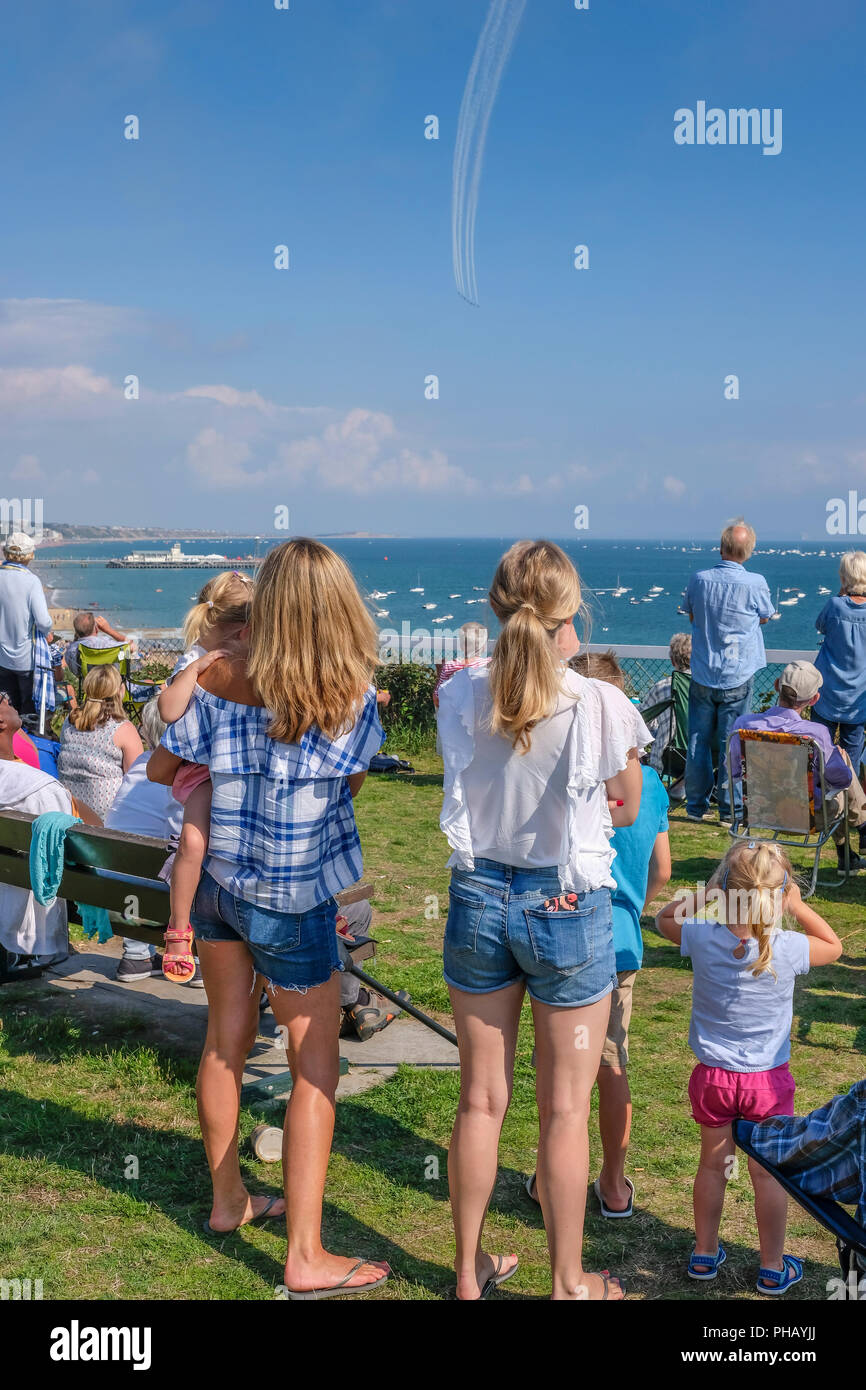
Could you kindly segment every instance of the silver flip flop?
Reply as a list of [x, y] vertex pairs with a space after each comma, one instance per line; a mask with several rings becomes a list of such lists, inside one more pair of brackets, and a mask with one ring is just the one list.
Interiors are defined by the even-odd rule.
[[625, 1181], [630, 1190], [630, 1199], [627, 1208], [623, 1210], [615, 1210], [607, 1207], [602, 1197], [600, 1187], [600, 1180], [596, 1179], [593, 1185], [594, 1192], [599, 1202], [602, 1216], [607, 1219], [623, 1219], [632, 1217], [634, 1213], [634, 1205], [635, 1189], [631, 1178], [625, 1177]]
[[344, 1278], [338, 1284], [327, 1288], [298, 1291], [288, 1289], [285, 1285], [279, 1286], [275, 1292], [275, 1298], [279, 1300], [302, 1301], [313, 1301], [341, 1296], [365, 1294], [382, 1286], [389, 1279], [389, 1274], [384, 1274], [380, 1279], [360, 1285], [347, 1287], [348, 1282], [353, 1276], [367, 1261], [360, 1257]]

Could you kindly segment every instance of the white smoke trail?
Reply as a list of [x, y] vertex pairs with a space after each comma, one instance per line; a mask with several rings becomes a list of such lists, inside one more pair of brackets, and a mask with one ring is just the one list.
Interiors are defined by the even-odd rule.
[[504, 69], [526, 5], [526, 0], [492, 0], [468, 77], [460, 109], [454, 155], [452, 187], [452, 246], [455, 281], [459, 293], [471, 303], [478, 305], [474, 255], [475, 249], [475, 224], [484, 151], [490, 118]]

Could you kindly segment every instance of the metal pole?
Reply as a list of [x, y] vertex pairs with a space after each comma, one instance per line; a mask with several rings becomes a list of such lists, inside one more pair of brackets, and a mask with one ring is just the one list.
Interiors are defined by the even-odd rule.
[[457, 1037], [451, 1032], [426, 1015], [410, 1003], [400, 999], [398, 995], [391, 991], [354, 964], [349, 964], [345, 967], [364, 984], [381, 994], [395, 1005], [457, 1047], [458, 1043]]

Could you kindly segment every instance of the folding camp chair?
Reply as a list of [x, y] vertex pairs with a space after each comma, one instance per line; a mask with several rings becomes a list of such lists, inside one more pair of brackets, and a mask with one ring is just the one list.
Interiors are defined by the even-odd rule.
[[756, 1149], [753, 1142], [753, 1132], [758, 1127], [755, 1122], [739, 1119], [733, 1124], [733, 1138], [741, 1149], [769, 1172], [790, 1196], [835, 1237], [842, 1276], [840, 1297], [858, 1299], [866, 1272], [866, 1230], [836, 1201], [829, 1197], [815, 1195], [804, 1190], [797, 1178], [797, 1171], [787, 1171], [784, 1166], [770, 1162], [760, 1149]]
[[666, 745], [662, 751], [662, 779], [669, 788], [684, 776], [688, 743], [688, 713], [691, 673], [673, 670], [671, 674], [671, 692], [668, 697], [645, 709], [639, 710], [647, 725], [669, 710], [671, 716], [670, 729]]
[[[98, 666], [107, 665], [117, 665], [123, 684], [123, 705], [135, 722], [140, 722], [141, 712], [151, 695], [144, 696], [134, 693], [130, 673], [131, 654], [128, 642], [123, 642], [111, 647], [99, 648], [90, 647], [79, 641], [78, 650], [79, 672], [79, 699], [81, 699], [83, 683], [88, 671]], [[152, 694], [158, 690], [158, 686], [154, 684]]]
[[[828, 808], [828, 798], [838, 794], [838, 788], [828, 788], [825, 781], [823, 752], [818, 744], [807, 736], [760, 729], [738, 729], [732, 734], [727, 752], [727, 770], [733, 821], [729, 834], [735, 839], [770, 841], [789, 848], [801, 848], [814, 855], [809, 887], [802, 897], [812, 896], [818, 883], [818, 868], [822, 849], [840, 823], [845, 825], [843, 872], [836, 879], [821, 880], [821, 887], [836, 888], [847, 882], [850, 875], [850, 850], [847, 831], [848, 809], [847, 790], [843, 791], [841, 813]], [[730, 747], [736, 737], [740, 740], [742, 793], [742, 809], [736, 809]]]

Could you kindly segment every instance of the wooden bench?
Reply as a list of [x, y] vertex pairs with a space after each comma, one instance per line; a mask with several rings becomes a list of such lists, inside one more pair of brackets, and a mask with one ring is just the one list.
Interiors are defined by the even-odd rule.
[[[65, 840], [65, 866], [57, 897], [107, 909], [114, 934], [161, 946], [169, 915], [168, 883], [157, 877], [173, 847], [164, 840], [81, 825], [70, 829]], [[0, 892], [4, 883], [30, 890], [29, 856], [32, 816], [8, 811], [0, 814]], [[40, 975], [39, 966], [8, 972], [6, 951], [0, 946], [0, 983]], [[337, 895], [342, 907], [372, 898], [372, 884], [360, 883]], [[353, 947], [346, 943], [354, 964], [374, 954], [374, 943], [365, 937]], [[126, 876], [123, 880], [104, 875], [121, 874]]]

